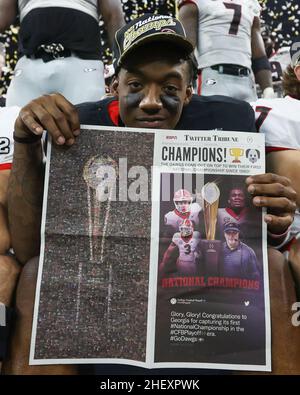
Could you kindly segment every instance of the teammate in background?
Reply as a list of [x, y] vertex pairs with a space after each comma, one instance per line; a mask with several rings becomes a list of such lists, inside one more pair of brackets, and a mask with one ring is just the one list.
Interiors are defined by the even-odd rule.
[[[261, 33], [263, 38], [266, 54], [269, 60], [271, 68], [273, 87], [277, 97], [283, 97], [283, 92], [282, 85], [283, 73], [287, 68], [290, 63], [290, 58], [289, 47], [282, 47], [275, 51], [275, 47], [270, 30], [266, 23], [263, 21], [261, 21], [262, 28], [261, 29]], [[259, 97], [262, 96], [258, 93]]]
[[[200, 234], [198, 231], [194, 231], [194, 227], [192, 221], [186, 218], [179, 227], [179, 231], [173, 235], [172, 241], [165, 253], [159, 267], [160, 273], [173, 273], [187, 275], [197, 275], [199, 272], [200, 241]], [[177, 260], [175, 257], [176, 253]]]
[[[256, 102], [251, 104], [256, 114], [256, 125], [258, 131], [264, 133], [266, 138], [267, 164], [270, 171], [280, 175], [286, 176], [290, 179], [294, 189], [297, 193], [297, 207], [294, 220], [290, 228], [290, 244], [282, 249], [288, 257], [293, 266], [294, 273], [298, 278], [298, 284], [300, 284], [300, 241], [298, 240], [300, 236], [300, 185], [299, 181], [300, 167], [300, 133], [299, 135], [300, 124], [300, 38], [296, 38], [290, 48], [290, 57], [291, 61], [283, 75], [283, 88], [285, 97], [271, 100], [266, 100], [260, 99]], [[300, 297], [300, 287], [298, 287], [298, 297]]]
[[193, 222], [195, 227], [197, 228], [199, 224], [199, 215], [201, 208], [199, 204], [195, 202], [193, 204], [193, 198], [191, 194], [188, 190], [184, 189], [179, 189], [181, 190], [176, 191], [174, 195], [173, 201], [175, 206], [175, 209], [165, 214], [164, 220], [165, 224], [168, 228], [172, 230], [172, 233], [178, 232], [181, 225], [185, 219], [189, 219]]
[[17, 105], [22, 106], [40, 95], [56, 92], [62, 93], [74, 104], [89, 101], [98, 100], [105, 93], [104, 68], [101, 58], [101, 45], [99, 21], [99, 15], [101, 14], [107, 31], [110, 44], [112, 47], [115, 31], [125, 24], [122, 7], [120, 0], [53, 0], [49, 1], [33, 0], [0, 0], [0, 32], [5, 31], [14, 21], [18, 13], [20, 17], [19, 50], [21, 56], [16, 66], [14, 76], [7, 92], [6, 101], [7, 106]]
[[[257, 131], [265, 134], [266, 141], [267, 163], [269, 170], [279, 174], [287, 176], [291, 179], [293, 187], [297, 193], [297, 206], [300, 207], [300, 186], [299, 182], [300, 166], [300, 133], [299, 135], [300, 122], [300, 38], [291, 45], [290, 54], [291, 62], [283, 76], [283, 87], [286, 97], [269, 100], [260, 99], [252, 104], [254, 110], [256, 115], [256, 123]], [[292, 236], [296, 237], [300, 230], [300, 216], [299, 208], [296, 212], [295, 218], [290, 230]]]
[[259, 277], [258, 263], [256, 255], [252, 248], [240, 241], [240, 228], [238, 223], [229, 222], [224, 225], [224, 233], [225, 241], [223, 244], [223, 263], [222, 276], [229, 277], [235, 277], [253, 279], [258, 279]]
[[13, 155], [13, 146], [14, 148], [13, 137], [14, 123], [18, 115], [20, 109], [16, 106], [11, 108], [1, 108], [0, 111], [0, 372], [1, 370], [1, 362], [5, 354], [10, 325], [11, 315], [10, 307], [13, 294], [16, 286], [20, 268], [13, 256], [8, 252], [11, 246], [11, 242], [8, 224], [7, 199], [8, 180], [10, 175]]
[[205, 95], [224, 95], [247, 101], [257, 100], [255, 84], [253, 79], [252, 70], [263, 93], [263, 97], [270, 98], [274, 96], [270, 66], [265, 52], [263, 40], [260, 31], [260, 12], [261, 8], [257, 0], [237, 0], [233, 2], [220, 0], [179, 0], [179, 17], [185, 28], [188, 38], [197, 47], [196, 55], [200, 73], [198, 83], [198, 94]]

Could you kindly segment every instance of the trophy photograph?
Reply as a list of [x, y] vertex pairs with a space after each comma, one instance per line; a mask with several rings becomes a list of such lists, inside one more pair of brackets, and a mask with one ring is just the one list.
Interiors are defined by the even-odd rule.
[[220, 191], [216, 183], [210, 182], [204, 185], [201, 191], [201, 193], [203, 204], [203, 211], [205, 226], [206, 240], [202, 240], [201, 243], [204, 261], [205, 269], [205, 274], [212, 276], [215, 276], [219, 274], [219, 263], [221, 251], [222, 243], [220, 240], [215, 240], [217, 218], [219, 203]]
[[[87, 192], [89, 224], [89, 238], [90, 262], [101, 266], [108, 271], [107, 292], [107, 306], [106, 317], [109, 324], [110, 319], [113, 270], [111, 261], [106, 259], [104, 253], [106, 239], [106, 235], [110, 216], [111, 207], [111, 203], [115, 194], [116, 186], [116, 180], [118, 176], [118, 166], [116, 161], [112, 159], [109, 155], [105, 154], [91, 157], [85, 164], [83, 171], [83, 177], [86, 183], [87, 188]], [[80, 287], [79, 287], [77, 304], [79, 305], [80, 297]], [[76, 318], [76, 322], [78, 321], [79, 311], [78, 307]], [[83, 269], [79, 267], [79, 273]]]

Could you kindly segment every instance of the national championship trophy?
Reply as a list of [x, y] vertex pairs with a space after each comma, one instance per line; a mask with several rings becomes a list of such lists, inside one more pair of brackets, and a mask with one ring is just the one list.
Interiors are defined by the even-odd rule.
[[203, 203], [203, 208], [205, 227], [206, 236], [206, 240], [202, 240], [201, 243], [206, 275], [214, 276], [219, 274], [219, 261], [221, 252], [222, 242], [219, 240], [215, 240], [216, 227], [220, 193], [218, 186], [213, 181], [204, 185], [201, 191], [201, 195]]
[[[83, 177], [87, 185], [87, 192], [89, 223], [90, 260], [102, 263], [103, 259], [103, 254], [104, 242], [111, 204], [111, 198], [113, 194], [113, 190], [118, 174], [117, 162], [110, 158], [107, 154], [92, 157], [84, 164]], [[112, 178], [112, 181], [109, 185], [109, 176], [112, 170], [115, 177]], [[99, 237], [102, 236], [101, 246], [99, 249]], [[105, 187], [108, 189], [108, 193], [104, 194], [103, 191]]]
[[[106, 319], [108, 328], [110, 328], [112, 296], [113, 270], [112, 264], [105, 251], [107, 233], [111, 208], [111, 203], [116, 190], [116, 183], [118, 176], [118, 163], [106, 154], [94, 156], [87, 160], [84, 166], [83, 173], [83, 177], [87, 185], [87, 195], [89, 226], [89, 240], [90, 260], [91, 264], [99, 265], [106, 271], [108, 276], [107, 283], [107, 300]], [[80, 300], [80, 286], [78, 290], [77, 300], [78, 310], [76, 314], [76, 324], [78, 320]], [[79, 268], [79, 283], [82, 270], [81, 265]]]

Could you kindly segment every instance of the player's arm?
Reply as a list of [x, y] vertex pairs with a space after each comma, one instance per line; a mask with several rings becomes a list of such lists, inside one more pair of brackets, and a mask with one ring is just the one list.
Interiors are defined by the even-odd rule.
[[260, 27], [260, 21], [258, 17], [254, 17], [252, 28], [251, 37], [252, 63], [252, 67], [255, 77], [256, 82], [259, 84], [263, 92], [263, 98], [274, 98], [274, 93], [272, 85], [272, 77], [270, 64], [268, 59], [266, 55], [264, 44], [261, 34]]
[[45, 95], [32, 101], [21, 110], [15, 124], [15, 144], [13, 164], [8, 191], [8, 209], [12, 243], [17, 259], [24, 264], [39, 253], [41, 215], [43, 191], [43, 184], [44, 170], [42, 159], [41, 136], [44, 128], [52, 138], [54, 143], [60, 145], [72, 145], [80, 131], [80, 127], [77, 109], [60, 94], [52, 95]]
[[187, 37], [195, 47], [197, 47], [198, 41], [198, 9], [196, 4], [191, 1], [181, 1], [179, 4], [179, 19], [183, 25], [186, 32]]
[[17, 4], [17, 0], [0, 0], [0, 32], [3, 32], [8, 29], [11, 24], [15, 21], [17, 14], [17, 9], [18, 5]]
[[168, 248], [165, 252], [162, 260], [159, 266], [159, 270], [161, 273], [165, 273], [167, 270], [168, 265], [173, 261], [175, 255], [178, 251], [178, 248], [176, 244], [172, 241]]
[[98, 0], [98, 7], [100, 15], [102, 15], [103, 21], [108, 34], [108, 37], [111, 48], [113, 48], [114, 38], [116, 31], [125, 25], [124, 13], [123, 12], [122, 4], [120, 0]]

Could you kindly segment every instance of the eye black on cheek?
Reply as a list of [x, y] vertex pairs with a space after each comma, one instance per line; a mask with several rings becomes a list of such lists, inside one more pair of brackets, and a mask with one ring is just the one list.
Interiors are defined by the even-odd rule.
[[144, 96], [142, 93], [129, 93], [125, 98], [127, 106], [130, 107], [137, 107], [142, 100], [143, 100]]
[[179, 111], [180, 107], [180, 98], [176, 96], [161, 95], [161, 100], [164, 107], [171, 113], [176, 113]]

